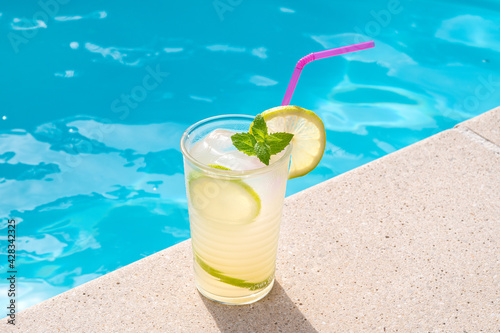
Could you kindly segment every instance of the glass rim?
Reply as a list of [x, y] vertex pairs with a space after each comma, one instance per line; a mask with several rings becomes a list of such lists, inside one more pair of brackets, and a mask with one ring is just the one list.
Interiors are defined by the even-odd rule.
[[186, 148], [186, 143], [191, 133], [198, 128], [199, 128], [208, 123], [225, 119], [226, 118], [239, 118], [245, 120], [253, 121], [254, 117], [252, 116], [240, 114], [228, 114], [224, 115], [220, 115], [206, 118], [195, 123], [187, 128], [181, 137], [180, 146], [183, 156], [190, 162], [207, 173], [224, 176], [230, 178], [243, 177], [265, 173], [270, 171], [283, 163], [283, 161], [289, 159], [291, 155], [292, 146], [292, 142], [285, 148], [284, 153], [277, 161], [267, 166], [265, 165], [259, 168], [248, 170], [226, 170], [214, 168], [200, 162], [191, 155]]

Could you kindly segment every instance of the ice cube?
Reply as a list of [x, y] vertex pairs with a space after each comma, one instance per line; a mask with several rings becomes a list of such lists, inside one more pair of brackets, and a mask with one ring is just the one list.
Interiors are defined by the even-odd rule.
[[237, 150], [232, 144], [231, 137], [235, 132], [223, 129], [216, 129], [210, 133], [205, 137], [199, 141], [191, 148], [190, 153], [199, 161], [205, 164], [214, 164], [215, 159], [220, 156], [232, 150]]
[[259, 168], [265, 166], [254, 156], [249, 156], [237, 150], [232, 143], [231, 136], [237, 132], [224, 129], [216, 129], [210, 133], [204, 138], [195, 144], [190, 151], [191, 155], [197, 159], [200, 162], [207, 165], [219, 165], [234, 170], [249, 170]]
[[253, 156], [249, 156], [238, 150], [235, 150], [222, 155], [216, 159], [214, 164], [223, 166], [232, 170], [251, 170], [265, 166], [258, 159], [257, 157]]

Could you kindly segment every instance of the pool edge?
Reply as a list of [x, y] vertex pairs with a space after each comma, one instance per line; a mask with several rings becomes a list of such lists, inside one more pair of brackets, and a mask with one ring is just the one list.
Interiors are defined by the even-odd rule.
[[[360, 277], [345, 274], [360, 271], [356, 265], [363, 262], [368, 267], [382, 268], [375, 263], [364, 262], [363, 249], [355, 249], [357, 245], [372, 244], [376, 254], [386, 241], [399, 248], [406, 246], [387, 228], [374, 224], [377, 219], [391, 223], [395, 231], [402, 232], [407, 228], [397, 225], [394, 214], [402, 220], [410, 216], [437, 218], [431, 213], [408, 211], [402, 206], [419, 207], [418, 201], [433, 206], [426, 198], [430, 195], [433, 199], [441, 187], [440, 200], [451, 203], [449, 207], [433, 207], [447, 216], [469, 216], [459, 209], [473, 209], [465, 202], [454, 202], [453, 192], [469, 192], [482, 210], [473, 212], [479, 220], [467, 220], [466, 227], [473, 231], [477, 221], [484, 228], [489, 225], [484, 221], [497, 219], [495, 203], [490, 198], [500, 197], [499, 186], [490, 183], [496, 179], [487, 170], [495, 173], [500, 155], [500, 106], [447, 130], [295, 194], [286, 199], [277, 270], [279, 289], [252, 307], [243, 307], [243, 322], [246, 317], [256, 319], [248, 327], [268, 327], [269, 322], [259, 322], [258, 318], [270, 319], [261, 312], [279, 302], [289, 313], [302, 314], [300, 321], [287, 318], [292, 328], [301, 331], [331, 329], [330, 323], [336, 323], [337, 328], [362, 329], [366, 327], [411, 328], [439, 329], [438, 317], [449, 314], [448, 324], [441, 329], [488, 329], [498, 326], [498, 319], [487, 315], [488, 306], [486, 299], [493, 302], [491, 275], [486, 272], [477, 272], [486, 281], [480, 293], [470, 283], [477, 281], [471, 278], [463, 282], [440, 276], [434, 268], [421, 268], [437, 279], [429, 284], [440, 289], [439, 296], [449, 295], [449, 299], [461, 299], [450, 286], [464, 284], [469, 305], [459, 303], [447, 304], [447, 298], [439, 300], [423, 289], [416, 297], [418, 305], [407, 299], [415, 307], [422, 306], [429, 309], [418, 317], [410, 307], [397, 307], [398, 303], [380, 302], [368, 294], [369, 290], [358, 287]], [[203, 328], [207, 331], [223, 331], [231, 327], [239, 328], [234, 321], [235, 311], [207, 303], [195, 290], [191, 264], [190, 240], [187, 240], [33, 306], [17, 314], [18, 325], [12, 331], [31, 331], [56, 330], [87, 331], [91, 328], [96, 331], [120, 330], [132, 327], [136, 330], [159, 330], [188, 331]], [[392, 195], [388, 188], [402, 198], [401, 204], [388, 202], [385, 207], [369, 206], [373, 202], [383, 203], [383, 198], [367, 197], [370, 189], [377, 188], [383, 191], [380, 195]], [[370, 305], [378, 305], [376, 312], [386, 312], [387, 318], [373, 316], [358, 301], [358, 292], [363, 292], [371, 301]], [[384, 287], [386, 299], [392, 298], [405, 287], [417, 293], [392, 271], [391, 276], [399, 282], [394, 284], [395, 291]], [[350, 285], [325, 287], [325, 275], [331, 276], [335, 282], [343, 281], [358, 282]], [[495, 258], [477, 249], [482, 264], [492, 266]], [[366, 220], [370, 229], [386, 231], [387, 235], [371, 235], [358, 222]], [[456, 261], [463, 258], [446, 257], [446, 252], [442, 261], [457, 271]], [[483, 317], [476, 323], [467, 322], [469, 313], [479, 313]], [[465, 228], [460, 221], [446, 220], [452, 229]], [[446, 178], [441, 185], [432, 184], [431, 179], [440, 180], [454, 174], [456, 182]], [[435, 231], [437, 236], [451, 236], [438, 224]], [[305, 288], [304, 278], [308, 273], [316, 279]], [[399, 252], [395, 252], [393, 257], [383, 259], [400, 263]], [[345, 310], [331, 302], [321, 304], [330, 300], [343, 301]], [[458, 309], [456, 314], [441, 309], [452, 305]], [[312, 259], [323, 254], [328, 265]], [[332, 270], [331, 261], [342, 268], [342, 273]], [[352, 203], [347, 208], [342, 200], [352, 196]], [[424, 184], [407, 183], [408, 179], [420, 179]], [[340, 295], [343, 290], [356, 293], [348, 297]], [[345, 241], [346, 253], [335, 241]], [[413, 231], [418, 231], [418, 225], [415, 221], [410, 224]], [[283, 318], [276, 319], [280, 325], [285, 325], [286, 313]], [[400, 271], [414, 272], [410, 267], [399, 267]], [[344, 228], [343, 221], [347, 221], [344, 235], [337, 229]], [[331, 233], [332, 243], [329, 243], [325, 233]], [[317, 248], [318, 241], [325, 248], [325, 252]], [[312, 293], [322, 295], [321, 300], [312, 297]], [[458, 252], [467, 250], [457, 243]], [[348, 309], [359, 316], [349, 316]], [[427, 187], [432, 189], [431, 194], [425, 193]], [[256, 310], [261, 316], [252, 317]], [[319, 307], [329, 311], [318, 312]], [[341, 254], [328, 254], [333, 250]], [[372, 284], [367, 278], [364, 284]], [[0, 325], [6, 325], [4, 317]]]

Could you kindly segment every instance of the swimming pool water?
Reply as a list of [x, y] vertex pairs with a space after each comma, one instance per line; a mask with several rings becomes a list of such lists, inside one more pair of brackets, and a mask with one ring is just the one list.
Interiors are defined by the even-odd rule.
[[316, 111], [325, 122], [328, 141], [325, 154], [319, 166], [308, 176], [290, 181], [286, 194], [290, 195], [439, 132], [500, 104], [500, 78], [498, 26], [499, 1], [411, 1], [407, 0], [339, 2], [263, 1], [145, 1], [137, 2], [87, 1], [83, 2], [54, 0], [51, 7], [15, 2], [0, 7], [0, 25], [4, 36], [0, 40], [0, 102], [0, 178], [1, 304], [7, 304], [6, 264], [7, 216], [17, 221], [18, 310], [25, 308], [188, 238], [189, 230], [179, 138], [188, 125], [211, 116], [230, 113], [255, 114], [280, 104], [296, 61], [308, 53], [372, 39], [377, 48], [306, 65], [291, 103]]

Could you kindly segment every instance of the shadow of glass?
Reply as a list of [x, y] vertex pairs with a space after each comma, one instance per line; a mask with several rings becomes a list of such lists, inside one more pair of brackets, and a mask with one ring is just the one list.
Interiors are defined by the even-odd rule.
[[286, 293], [279, 283], [275, 281], [274, 287], [268, 295], [263, 299], [251, 305], [231, 306], [220, 304], [209, 300], [200, 294], [201, 297], [206, 307], [216, 321], [218, 327], [221, 332], [306, 332], [308, 333], [317, 332], [296, 306]]

